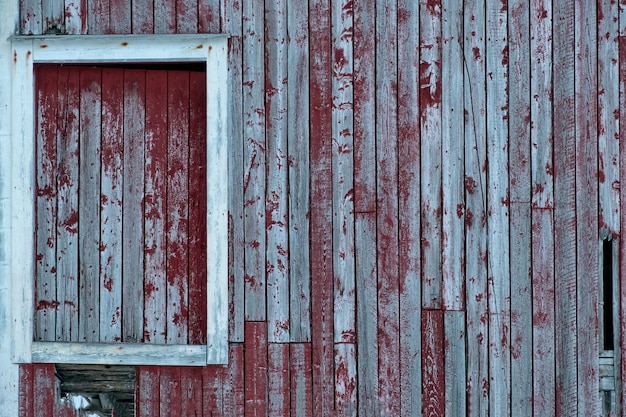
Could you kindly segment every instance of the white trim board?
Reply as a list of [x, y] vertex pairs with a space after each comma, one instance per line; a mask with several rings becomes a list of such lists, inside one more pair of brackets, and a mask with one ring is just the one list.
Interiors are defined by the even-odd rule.
[[[211, 238], [207, 240], [207, 288], [211, 288], [207, 302], [207, 329], [206, 364], [226, 364], [228, 359], [228, 105], [228, 35], [134, 35], [76, 36], [11, 36], [13, 55], [12, 92], [12, 119], [11, 220], [11, 263], [13, 327], [12, 359], [14, 363], [49, 362], [46, 357], [61, 359], [67, 356], [43, 347], [47, 342], [33, 342], [34, 290], [34, 240], [36, 235], [34, 210], [35, 170], [35, 102], [33, 66], [39, 63], [87, 63], [100, 64], [131, 62], [139, 63], [188, 62], [202, 62], [206, 64], [207, 110], [207, 167], [211, 167], [207, 172], [207, 230], [211, 230]], [[133, 355], [121, 355], [114, 360], [114, 364], [136, 364], [137, 358]], [[74, 352], [73, 344], [59, 345], [51, 342], [50, 346]], [[184, 364], [197, 365], [197, 352]], [[181, 353], [173, 345], [171, 354]], [[163, 355], [167, 348], [159, 347]]]

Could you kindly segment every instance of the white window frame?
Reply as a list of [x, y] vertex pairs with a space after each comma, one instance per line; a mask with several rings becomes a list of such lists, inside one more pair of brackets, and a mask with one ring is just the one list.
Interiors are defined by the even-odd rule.
[[[14, 363], [58, 363], [202, 366], [208, 364], [226, 364], [228, 360], [228, 100], [228, 35], [202, 35], [169, 35], [43, 36], [37, 37], [11, 36], [13, 55], [12, 92], [11, 183], [11, 237], [10, 260], [13, 325], [12, 358]], [[34, 342], [34, 305], [35, 241], [36, 236], [35, 221], [35, 114], [34, 65], [42, 63], [75, 63], [105, 64], [130, 63], [178, 63], [201, 62], [206, 63], [207, 113], [207, 171], [207, 230], [211, 230], [211, 237], [207, 241], [207, 285], [210, 290], [207, 299], [207, 345], [159, 345], [132, 343], [86, 343]]]

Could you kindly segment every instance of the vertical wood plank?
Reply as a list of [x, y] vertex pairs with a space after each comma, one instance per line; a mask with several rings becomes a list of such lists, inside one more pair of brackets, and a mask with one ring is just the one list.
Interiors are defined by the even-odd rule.
[[58, 169], [57, 219], [57, 274], [59, 281], [57, 288], [57, 298], [59, 305], [56, 327], [56, 341], [78, 341], [78, 309], [79, 305], [78, 294], [78, 234], [79, 134], [79, 69], [75, 67], [59, 67], [58, 99], [57, 156]]
[[224, 368], [217, 366], [207, 366], [202, 369], [203, 387], [202, 405], [203, 415], [222, 415], [223, 411], [223, 402], [224, 392], [223, 394]]
[[244, 373], [246, 381], [245, 388], [245, 416], [263, 416], [267, 415], [267, 387], [268, 365], [267, 322], [246, 322], [245, 327], [245, 339], [244, 348], [245, 352], [244, 363], [245, 368]]
[[154, 10], [154, 0], [133, 0], [131, 4], [132, 26], [132, 34], [149, 34], [154, 33], [155, 24], [154, 17], [155, 17]]
[[99, 284], [100, 206], [100, 169], [101, 135], [101, 70], [96, 68], [85, 68], [80, 69], [80, 125], [79, 210], [79, 223], [80, 227], [79, 240], [79, 303], [80, 307], [79, 316], [79, 341], [95, 342], [99, 340], [99, 301], [100, 289]]
[[26, 35], [38, 35], [42, 34], [42, 17], [43, 13], [41, 0], [20, 0], [20, 22], [21, 34]]
[[188, 344], [206, 344], [207, 317], [207, 251], [206, 244], [207, 238], [206, 215], [207, 209], [206, 186], [207, 177], [206, 156], [206, 85], [204, 72], [196, 71], [190, 71], [189, 90], [189, 188], [189, 270], [188, 276], [189, 284], [189, 333]]
[[181, 390], [181, 367], [162, 367], [160, 370], [160, 385], [159, 389], [160, 405], [160, 417], [178, 417], [182, 415]]
[[335, 359], [335, 410], [337, 416], [357, 416], [358, 407], [358, 402], [357, 381], [358, 377], [357, 370], [357, 351], [355, 343], [336, 343], [334, 351]]
[[619, 129], [619, 59], [618, 46], [619, 24], [619, 14], [617, 2], [598, 2], [598, 98], [597, 102], [598, 110], [598, 147], [599, 227], [602, 232], [614, 236], [619, 235], [619, 213], [620, 209], [619, 190]]
[[176, 2], [169, 0], [154, 0], [153, 10], [154, 14], [154, 33], [176, 33]]
[[377, 4], [376, 17], [376, 31], [377, 49], [376, 74], [378, 82], [376, 99], [378, 111], [376, 115], [377, 216], [378, 282], [379, 317], [378, 324], [379, 369], [379, 396], [381, 403], [381, 413], [387, 415], [400, 415], [400, 394], [397, 388], [400, 382], [399, 362], [400, 358], [399, 345], [399, 305], [398, 222], [397, 215], [398, 211], [397, 108], [397, 35], [396, 28], [397, 10], [396, 6], [382, 2]]
[[36, 87], [37, 109], [37, 145], [36, 210], [37, 220], [35, 293], [36, 297], [35, 314], [35, 340], [51, 341], [55, 340], [56, 311], [59, 305], [56, 292], [57, 280], [56, 276], [57, 240], [57, 207], [56, 203], [57, 193], [56, 173], [57, 169], [57, 149], [56, 142], [57, 120], [57, 93], [58, 71], [56, 66], [47, 66], [38, 70]]
[[464, 143], [463, 62], [462, 46], [463, 42], [463, 4], [453, 0], [442, 0], [442, 32], [441, 59], [442, 99], [441, 103], [442, 113], [441, 131], [442, 135], [441, 149], [442, 157], [441, 167], [442, 173], [443, 212], [442, 218], [442, 307], [447, 310], [463, 310], [465, 306], [463, 265], [464, 259]]
[[[124, 0], [109, 0], [110, 24], [109, 29], [106, 33], [119, 34], [126, 34], [131, 33], [132, 20], [131, 16], [132, 10], [132, 3]], [[148, 11], [147, 10], [142, 12], [144, 13]]]
[[354, 346], [356, 332], [355, 263], [353, 182], [353, 56], [352, 44], [353, 24], [352, 1], [333, 2], [331, 11], [332, 29], [332, 109], [331, 118], [333, 191], [332, 195], [333, 215], [333, 244], [334, 304], [335, 409], [339, 415], [355, 415], [357, 411], [356, 406], [356, 354]]
[[266, 265], [265, 254], [266, 250], [265, 227], [265, 169], [266, 161], [264, 83], [264, 11], [262, 2], [246, 1], [243, 5], [243, 85], [244, 151], [244, 184], [245, 282], [245, 320], [261, 321], [266, 319], [266, 296], [265, 277]]
[[353, 8], [354, 21], [353, 38], [354, 69], [353, 73], [354, 107], [354, 206], [356, 212], [372, 212], [376, 210], [376, 171], [371, 161], [375, 161], [375, 144], [376, 134], [375, 130], [376, 62], [375, 58], [376, 54], [376, 0], [366, 0], [354, 3]]
[[88, 1], [87, 18], [87, 32], [90, 34], [102, 34], [109, 33], [109, 13], [110, 9], [109, 4], [109, 0], [97, 0], [95, 1]]
[[239, 416], [244, 415], [245, 410], [244, 373], [244, 347], [242, 343], [238, 345], [231, 345], [229, 351], [228, 369], [225, 376], [224, 393], [224, 415], [229, 416]]
[[[359, 348], [357, 352], [357, 365], [359, 401], [358, 410], [360, 416], [380, 416], [380, 405], [378, 399], [379, 376], [378, 365], [379, 361], [378, 322], [377, 271], [376, 255], [377, 251], [376, 240], [376, 215], [374, 211], [370, 213], [357, 213], [355, 217], [355, 239], [357, 243], [355, 249], [357, 305], [357, 344]], [[421, 362], [418, 367], [421, 369]]]
[[193, 33], [198, 33], [198, 0], [176, 0], [176, 33], [180, 34]]
[[276, 0], [265, 4], [265, 25], [266, 29], [265, 44], [265, 77], [266, 143], [267, 148], [265, 205], [266, 219], [266, 243], [267, 317], [270, 342], [288, 342], [290, 338], [289, 333], [289, 251], [288, 232], [289, 228], [288, 209], [287, 110], [288, 81], [287, 76], [287, 20], [286, 11], [287, 5], [284, 0]]
[[294, 417], [312, 417], [312, 393], [311, 366], [311, 345], [308, 343], [290, 343], [290, 365], [291, 415]]
[[[402, 415], [414, 416], [421, 413], [422, 392], [421, 387], [421, 266], [420, 229], [421, 225], [420, 188], [420, 176], [419, 67], [419, 3], [411, 0], [398, 1], [398, 199], [399, 256], [400, 300], [400, 411]], [[357, 297], [358, 303], [362, 301]]]
[[594, 416], [600, 413], [598, 393], [599, 389], [599, 378], [593, 376], [598, 376], [598, 348], [597, 309], [598, 291], [597, 280], [588, 277], [595, 277], [598, 270], [597, 247], [598, 206], [597, 201], [598, 190], [597, 179], [598, 170], [597, 155], [597, 37], [595, 29], [597, 21], [597, 3], [587, 0], [576, 0], [574, 7], [575, 64], [574, 75], [576, 81], [575, 98], [576, 140], [576, 188], [577, 292], [577, 346], [578, 416]]
[[[620, 120], [619, 131], [619, 152], [620, 184], [626, 183], [626, 129], [620, 121], [626, 120], [626, 1], [620, 0], [619, 5], [619, 87]], [[626, 397], [626, 384], [623, 383], [626, 375], [626, 313], [626, 287], [623, 283], [623, 275], [620, 270], [620, 289], [617, 295], [620, 299], [619, 308], [620, 312], [619, 319], [620, 336], [619, 343], [619, 347], [620, 353], [617, 357], [619, 361], [621, 383], [617, 393], [618, 398], [621, 405], [621, 413], [625, 408], [623, 402]], [[618, 258], [620, 265], [626, 265], [626, 244], [623, 237], [620, 237], [619, 252]], [[626, 230], [626, 210], [621, 209], [620, 214], [620, 232]], [[620, 187], [620, 202], [626, 201], [626, 187]]]
[[290, 39], [288, 46], [288, 65], [289, 93], [287, 98], [289, 112], [287, 130], [289, 201], [289, 259], [290, 281], [290, 342], [311, 342], [311, 310], [310, 239], [309, 202], [310, 192], [309, 139], [310, 135], [309, 84], [309, 16], [308, 5], [304, 2], [291, 2], [287, 8], [287, 22]]
[[[242, 2], [238, 0], [232, 1], [224, 0], [222, 3], [222, 8], [220, 9], [220, 0], [197, 0], [198, 16], [198, 33], [228, 33], [233, 34], [235, 33], [228, 30], [229, 24], [229, 13], [224, 13], [220, 17], [220, 10], [224, 12], [227, 8], [237, 12], [234, 14], [241, 14]], [[224, 23], [223, 30], [224, 31], [220, 32], [221, 19]], [[237, 31], [235, 36], [240, 36], [241, 31]]]
[[124, 136], [123, 153], [124, 157], [123, 162], [124, 179], [123, 183], [122, 242], [123, 261], [122, 272], [122, 315], [123, 319], [122, 334], [123, 342], [141, 342], [144, 336], [143, 331], [143, 315], [144, 293], [143, 288], [144, 266], [144, 247], [143, 243], [144, 224], [143, 220], [144, 208], [145, 106], [145, 70], [135, 69], [126, 69], [124, 75], [124, 88], [123, 99], [124, 107], [123, 132]]
[[268, 392], [268, 403], [267, 405], [268, 415], [275, 416], [290, 416], [290, 379], [289, 364], [290, 360], [289, 351], [289, 344], [285, 343], [268, 343], [268, 367], [267, 372], [268, 384], [267, 388]]
[[161, 400], [160, 397], [160, 371], [164, 368], [153, 366], [142, 366], [137, 368], [137, 391], [136, 398], [138, 417], [157, 416], [161, 416], [160, 409]]
[[100, 258], [99, 285], [101, 289], [100, 298], [100, 342], [122, 341], [122, 223], [123, 208], [126, 201], [123, 195], [123, 182], [132, 180], [124, 177], [123, 167], [124, 147], [124, 73], [122, 69], [105, 69], [102, 74], [102, 126], [100, 210]]
[[577, 367], [566, 365], [577, 363], [577, 283], [577, 239], [572, 239], [572, 231], [576, 229], [576, 137], [575, 114], [575, 85], [571, 81], [575, 76], [575, 35], [574, 2], [557, 0], [553, 6], [553, 72], [560, 75], [554, 79], [554, 107], [554, 176], [555, 207], [554, 211], [555, 243], [555, 297], [557, 330], [556, 339], [556, 405], [557, 415], [576, 415], [578, 406]]
[[[230, 41], [229, 61], [230, 81], [230, 124], [232, 131], [229, 152], [229, 184], [230, 208], [229, 267], [229, 342], [243, 342], [244, 313], [245, 301], [244, 297], [245, 289], [244, 275], [245, 271], [245, 250], [241, 250], [245, 246], [244, 225], [244, 181], [243, 172], [244, 168], [243, 113], [243, 79], [242, 14], [241, 2], [224, 1], [222, 12], [225, 32], [232, 34]], [[204, 13], [201, 5], [206, 3], [202, 1], [199, 5], [200, 13], [200, 30], [202, 30]]]
[[510, 321], [509, 212], [509, 174], [507, 169], [508, 157], [508, 101], [507, 90], [508, 84], [507, 7], [502, 1], [486, 0], [486, 69], [488, 76], [486, 80], [487, 102], [487, 123], [486, 127], [487, 147], [487, 218], [488, 282], [489, 330], [489, 367], [490, 381], [489, 390], [490, 414], [505, 416], [510, 415], [511, 382], [510, 377], [510, 341], [509, 337]]
[[532, 281], [533, 295], [533, 391], [533, 416], [555, 416], [555, 406], [554, 399], [556, 391], [555, 380], [555, 360], [554, 337], [555, 328], [554, 315], [554, 271], [553, 222], [551, 209], [533, 208], [532, 213], [532, 261], [533, 277]]
[[331, 45], [331, 20], [330, 5], [327, 0], [314, 0], [309, 2], [310, 30], [310, 55], [311, 63], [310, 74], [311, 142], [310, 149], [311, 171], [311, 259], [317, 260], [311, 264], [311, 276], [315, 278], [315, 283], [312, 287], [311, 298], [312, 325], [313, 387], [313, 414], [317, 416], [330, 416], [334, 407], [333, 330], [333, 282], [332, 259], [332, 234], [327, 232], [332, 229], [332, 153], [331, 120], [332, 116]]
[[426, 417], [445, 415], [445, 392], [444, 388], [445, 384], [444, 351], [444, 323], [443, 312], [440, 310], [422, 310], [422, 390], [423, 394], [422, 415]]
[[442, 150], [441, 101], [442, 97], [441, 72], [441, 1], [422, 1], [420, 3], [420, 100], [421, 188], [421, 207], [422, 287], [422, 308], [441, 308], [442, 262], [442, 184]]
[[467, 415], [466, 406], [466, 391], [465, 378], [466, 372], [465, 339], [466, 335], [465, 330], [465, 314], [461, 311], [447, 311], [443, 313], [444, 335], [444, 355], [445, 371], [444, 369], [445, 391], [444, 395], [445, 401], [445, 415], [462, 417]]
[[167, 337], [167, 343], [186, 343], [188, 336], [188, 258], [189, 214], [188, 199], [189, 185], [188, 181], [189, 171], [189, 74], [185, 71], [170, 71], [168, 75], [168, 117], [167, 206]]
[[33, 391], [33, 417], [48, 417], [53, 415], [53, 411], [55, 399], [54, 372], [54, 366], [50, 364], [37, 364], [33, 366], [34, 370]]
[[87, 15], [88, 11], [87, 6], [87, 0], [65, 0], [64, 8], [65, 24], [66, 33], [74, 35], [83, 34], [87, 33], [87, 22], [88, 18]]
[[163, 315], [163, 309], [167, 306], [166, 295], [166, 269], [167, 249], [166, 225], [167, 183], [167, 72], [150, 70], [146, 74], [146, 98], [144, 192], [144, 299], [145, 324], [143, 334], [145, 343], [164, 344], [166, 339], [166, 326], [167, 320]]
[[34, 415], [34, 397], [33, 393], [34, 373], [34, 365], [30, 364], [23, 364], [19, 366], [19, 417], [30, 417]]
[[464, 82], [465, 86], [464, 95], [466, 117], [465, 124], [465, 215], [465, 256], [467, 327], [467, 397], [468, 415], [474, 417], [488, 415], [489, 405], [488, 391], [489, 383], [488, 352], [488, 307], [487, 270], [486, 189], [487, 181], [486, 177], [487, 147], [485, 134], [487, 105], [486, 98], [486, 37], [485, 0], [468, 0], [465, 7], [464, 24], [465, 37], [464, 50], [465, 67]]
[[180, 380], [181, 388], [181, 402], [182, 416], [192, 416], [194, 417], [203, 415], [203, 387], [202, 368], [196, 367], [181, 367], [181, 376]]
[[41, 2], [43, 14], [43, 34], [50, 34], [61, 33], [64, 23], [64, 0], [46, 0]]
[[530, 102], [529, 90], [530, 72], [530, 4], [525, 1], [509, 1], [509, 102], [510, 126], [509, 130], [510, 152], [509, 157], [510, 183], [510, 214], [511, 314], [511, 381], [519, 381], [511, 393], [511, 416], [532, 416], [533, 393], [532, 388], [532, 317], [531, 254], [531, 212], [530, 207], [531, 183]]

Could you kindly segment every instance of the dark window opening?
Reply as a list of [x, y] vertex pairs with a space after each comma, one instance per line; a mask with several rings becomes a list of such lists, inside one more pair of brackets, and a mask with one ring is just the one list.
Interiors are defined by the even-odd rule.
[[614, 329], [613, 324], [614, 320], [613, 303], [613, 245], [611, 240], [605, 239], [603, 242], [603, 262], [602, 285], [602, 303], [603, 333], [602, 348], [605, 350], [614, 350]]

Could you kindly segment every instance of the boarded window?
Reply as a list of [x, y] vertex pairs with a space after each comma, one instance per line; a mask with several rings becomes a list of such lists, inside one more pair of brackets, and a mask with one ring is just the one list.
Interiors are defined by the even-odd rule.
[[89, 66], [48, 64], [35, 66], [36, 112], [36, 259], [34, 337], [36, 341], [84, 342], [118, 342], [160, 344], [206, 344], [206, 87], [204, 66]]

